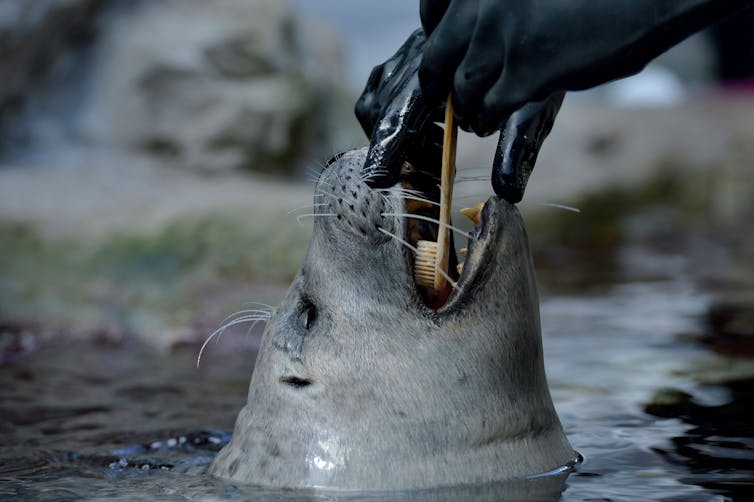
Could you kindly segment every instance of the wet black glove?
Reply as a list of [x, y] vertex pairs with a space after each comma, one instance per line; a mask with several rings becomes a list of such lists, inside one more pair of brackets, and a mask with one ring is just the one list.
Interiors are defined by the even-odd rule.
[[369, 153], [364, 168], [364, 175], [372, 186], [386, 187], [395, 184], [403, 161], [407, 160], [419, 169], [431, 172], [439, 171], [442, 148], [442, 129], [430, 120], [432, 110], [423, 99], [419, 88], [418, 69], [426, 42], [426, 38], [422, 30], [416, 30], [389, 60], [373, 69], [363, 92], [355, 106], [355, 113], [366, 135], [371, 138]]
[[[418, 169], [431, 173], [439, 172], [442, 147], [442, 129], [433, 122], [443, 120], [444, 101], [440, 101], [438, 106], [429, 106], [423, 96], [419, 86], [418, 71], [427, 40], [422, 30], [416, 30], [390, 60], [373, 69], [364, 91], [355, 106], [355, 112], [364, 131], [372, 139], [363, 174], [370, 185], [378, 187], [390, 186], [397, 182], [401, 164], [407, 160]], [[551, 128], [563, 98], [563, 94], [558, 94], [541, 102], [530, 103], [512, 115], [501, 133], [493, 168], [492, 184], [496, 193], [512, 203], [520, 202], [541, 145]], [[468, 129], [467, 122], [460, 120], [461, 127]]]
[[497, 130], [506, 118], [525, 103], [543, 99], [558, 91], [587, 89], [605, 82], [637, 73], [652, 59], [693, 33], [754, 2], [748, 0], [421, 0], [420, 11], [423, 25], [428, 38], [419, 74], [425, 99], [430, 103], [439, 102], [452, 87], [454, 109], [475, 133], [485, 135]]
[[[393, 58], [374, 69], [364, 92], [356, 105], [356, 113], [371, 142], [365, 170], [371, 173], [370, 184], [386, 187], [395, 182], [403, 160], [415, 161], [431, 152], [425, 162], [432, 165], [439, 151], [440, 138], [431, 118], [441, 119], [441, 115], [429, 116], [440, 108], [452, 84], [454, 106], [462, 127], [482, 135], [502, 130], [492, 176], [494, 190], [511, 202], [519, 201], [541, 144], [549, 131], [562, 99], [558, 91], [583, 89], [637, 72], [651, 59], [695, 31], [744, 7], [754, 4], [754, 0], [564, 0], [559, 1], [469, 0], [421, 0], [421, 15], [425, 29], [430, 35], [428, 42], [421, 32], [415, 32]], [[518, 112], [510, 114], [530, 101], [536, 101]], [[422, 84], [421, 91], [416, 76], [417, 67]]]

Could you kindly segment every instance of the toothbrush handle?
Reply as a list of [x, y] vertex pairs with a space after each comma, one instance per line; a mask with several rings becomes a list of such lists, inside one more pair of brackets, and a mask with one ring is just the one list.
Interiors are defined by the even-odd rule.
[[[457, 134], [457, 126], [452, 105], [452, 95], [448, 94], [445, 113], [445, 123], [443, 143], [441, 180], [440, 211], [439, 219], [442, 224], [438, 227], [438, 241], [436, 263], [438, 269], [448, 273], [449, 257], [449, 230], [446, 225], [450, 224], [453, 185], [455, 176], [455, 169]], [[444, 275], [436, 271], [435, 275], [434, 286], [435, 291], [442, 291], [446, 285], [447, 281]]]

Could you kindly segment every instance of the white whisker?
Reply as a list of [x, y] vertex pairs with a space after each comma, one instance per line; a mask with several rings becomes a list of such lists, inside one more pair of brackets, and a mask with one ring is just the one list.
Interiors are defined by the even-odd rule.
[[[247, 331], [245, 336], [248, 338], [251, 334], [251, 333], [254, 328], [261, 320], [254, 320], [256, 321], [252, 321]], [[268, 318], [266, 322], [270, 321], [269, 320]]]
[[[383, 233], [396, 240], [414, 252], [414, 254], [418, 254], [418, 249], [403, 239], [381, 227], [377, 227], [378, 231]], [[452, 278], [435, 264], [434, 269], [444, 277], [453, 288], [460, 292], [463, 291]]]
[[248, 315], [250, 314], [262, 316], [265, 315], [269, 318], [271, 315], [271, 311], [267, 310], [255, 309], [244, 309], [246, 310], [241, 310], [230, 315], [224, 318], [221, 322], [221, 324], [231, 319], [236, 316], [239, 316], [244, 314]]
[[431, 222], [442, 226], [458, 233], [468, 238], [471, 238], [471, 234], [460, 229], [454, 226], [440, 221], [434, 218], [426, 216], [413, 214], [403, 213], [380, 213], [384, 216], [390, 216], [410, 218], [418, 219]]
[[536, 205], [540, 206], [551, 207], [565, 210], [577, 213], [581, 213], [581, 209], [571, 206], [556, 203], [540, 202], [528, 202], [527, 205]]
[[323, 190], [318, 191], [323, 195], [333, 198], [331, 199], [337, 200], [341, 199], [346, 201], [355, 206], [358, 205], [358, 202], [354, 200], [344, 196], [339, 196]]
[[414, 252], [416, 254], [418, 253], [418, 249], [403, 239], [381, 227], [377, 227], [378, 231], [379, 231], [389, 236], [394, 239], [395, 239], [400, 243], [404, 245]]
[[473, 177], [458, 177], [455, 179], [455, 183], [476, 182], [489, 182], [491, 177], [487, 176], [475, 176]]
[[308, 213], [306, 214], [298, 215], [296, 218], [298, 224], [301, 224], [301, 219], [312, 217], [310, 218], [323, 217], [333, 217], [338, 215], [334, 213]]
[[300, 210], [314, 207], [318, 207], [328, 205], [325, 203], [312, 203], [314, 204], [309, 204], [297, 207], [287, 212], [287, 214], [291, 214], [295, 212]]
[[264, 317], [256, 316], [244, 316], [246, 317], [239, 318], [232, 321], [223, 325], [212, 333], [204, 342], [201, 347], [197, 359], [197, 368], [199, 368], [202, 355], [209, 342], [216, 336], [220, 335], [227, 329], [235, 325], [240, 324], [246, 322], [257, 321], [267, 321], [269, 318], [265, 316]]
[[275, 307], [269, 304], [264, 303], [260, 302], [255, 302], [251, 301], [253, 302], [246, 302], [242, 304], [244, 306], [257, 305], [265, 308], [270, 311], [274, 310]]
[[374, 191], [384, 193], [389, 193], [394, 194], [403, 199], [415, 200], [425, 202], [439, 207], [440, 203], [431, 200], [425, 197], [423, 197], [421, 192], [413, 190], [399, 189], [395, 189], [390, 188], [386, 189], [379, 189]]
[[442, 205], [439, 203], [423, 197], [411, 196], [403, 196], [402, 198], [404, 199], [420, 201], [439, 207]]
[[317, 178], [319, 178], [321, 174], [322, 170], [324, 166], [320, 166], [320, 169], [314, 169], [314, 168], [310, 166], [306, 166], [305, 168], [308, 173], [313, 175]]
[[373, 179], [373, 178], [388, 174], [391, 172], [386, 169], [368, 169], [361, 172], [360, 182], [364, 182]]

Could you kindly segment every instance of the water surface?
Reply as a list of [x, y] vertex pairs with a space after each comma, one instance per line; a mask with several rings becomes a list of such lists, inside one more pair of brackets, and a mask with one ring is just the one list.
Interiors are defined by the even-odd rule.
[[[707, 500], [744, 499], [754, 487], [754, 404], [751, 378], [726, 376], [732, 364], [747, 365], [750, 359], [726, 359], [681, 335], [708, 330], [705, 314], [712, 297], [691, 280], [666, 267], [671, 272], [620, 279], [596, 289], [545, 294], [541, 306], [546, 365], [554, 401], [571, 443], [585, 459], [566, 480], [562, 496], [557, 489], [542, 488], [548, 498], [568, 500], [621, 500], [630, 499]], [[246, 337], [242, 329], [211, 345], [197, 371], [195, 346], [162, 353], [125, 343], [59, 343], [10, 359], [0, 370], [0, 497], [29, 500], [128, 499], [262, 499], [332, 498], [332, 494], [274, 492], [236, 485], [207, 476], [204, 471], [220, 447], [227, 442], [237, 413], [244, 402], [260, 333]], [[349, 494], [347, 498], [498, 499], [507, 495], [537, 492], [536, 481], [522, 487], [500, 485], [456, 488], [409, 494]], [[715, 371], [723, 375], [713, 383], [703, 383], [700, 376]], [[552, 271], [542, 273], [551, 282]]]

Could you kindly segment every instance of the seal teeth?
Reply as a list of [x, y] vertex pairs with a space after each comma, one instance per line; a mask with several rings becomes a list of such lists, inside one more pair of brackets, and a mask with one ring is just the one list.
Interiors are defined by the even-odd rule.
[[484, 206], [484, 202], [480, 202], [480, 203], [471, 208], [464, 208], [460, 210], [460, 213], [466, 216], [473, 222], [475, 226], [480, 226], [480, 214]]

